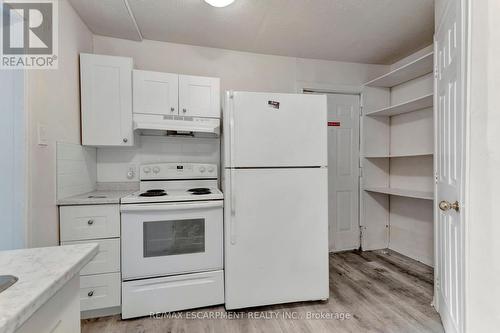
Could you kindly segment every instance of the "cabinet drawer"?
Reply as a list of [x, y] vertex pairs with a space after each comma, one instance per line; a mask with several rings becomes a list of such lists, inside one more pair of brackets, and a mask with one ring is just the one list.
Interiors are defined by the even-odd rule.
[[85, 311], [105, 308], [119, 306], [121, 302], [121, 280], [120, 273], [111, 273], [109, 274], [105, 274], [82, 276], [80, 278], [80, 310]]
[[169, 312], [196, 308], [220, 304], [224, 303], [224, 293], [223, 270], [217, 271], [182, 275], [158, 278], [154, 278], [123, 282], [122, 295], [123, 300], [122, 311], [122, 319], [137, 317], [146, 316], [153, 312]]
[[66, 206], [60, 207], [60, 230], [62, 242], [68, 241], [120, 237], [120, 222], [119, 205], [89, 205], [87, 206]]
[[81, 270], [80, 275], [89, 275], [107, 273], [120, 272], [120, 239], [116, 238], [116, 239], [95, 240], [83, 241], [69, 241], [60, 243], [63, 245], [79, 244], [92, 243], [96, 243], [99, 245], [99, 249], [97, 255]]

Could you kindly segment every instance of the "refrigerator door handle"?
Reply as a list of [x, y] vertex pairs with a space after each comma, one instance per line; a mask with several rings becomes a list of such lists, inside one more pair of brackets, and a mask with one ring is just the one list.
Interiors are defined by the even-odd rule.
[[230, 190], [231, 194], [230, 199], [231, 214], [230, 223], [230, 241], [232, 245], [236, 244], [236, 238], [235, 225], [234, 218], [236, 214], [235, 184], [234, 169], [234, 142], [235, 144], [234, 135], [234, 95], [231, 91], [230, 99], [231, 105], [229, 109], [229, 121], [230, 129], [229, 127], [230, 136], [229, 140], [230, 144], [230, 160], [231, 168], [229, 173], [230, 175]]

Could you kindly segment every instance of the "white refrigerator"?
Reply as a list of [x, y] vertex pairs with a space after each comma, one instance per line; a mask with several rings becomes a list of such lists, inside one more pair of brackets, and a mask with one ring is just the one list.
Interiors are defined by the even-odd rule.
[[234, 309], [291, 302], [329, 299], [328, 240], [327, 145], [327, 115], [326, 96], [314, 95], [259, 93], [231, 91], [227, 92], [223, 115], [223, 186], [225, 197], [224, 226], [225, 240], [225, 304], [227, 309]]

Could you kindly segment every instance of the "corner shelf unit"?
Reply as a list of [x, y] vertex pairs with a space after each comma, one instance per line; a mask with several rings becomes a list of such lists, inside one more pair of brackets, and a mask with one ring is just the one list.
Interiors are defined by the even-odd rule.
[[366, 83], [363, 90], [363, 107], [361, 129], [361, 178], [360, 187], [361, 197], [360, 224], [362, 228], [361, 247], [365, 250], [374, 250], [388, 248], [429, 265], [433, 265], [433, 228], [429, 225], [433, 223], [434, 193], [433, 169], [434, 163], [434, 125], [432, 108], [434, 104], [433, 66], [434, 54], [430, 46], [406, 59], [406, 64]]
[[391, 88], [398, 85], [412, 80], [432, 72], [433, 68], [434, 52], [430, 52], [415, 60], [388, 73], [372, 80], [366, 83], [365, 82], [365, 86]]

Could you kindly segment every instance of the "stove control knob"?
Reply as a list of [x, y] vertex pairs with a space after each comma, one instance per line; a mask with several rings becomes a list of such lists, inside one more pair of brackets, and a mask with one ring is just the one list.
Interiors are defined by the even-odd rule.
[[199, 170], [202, 174], [203, 173], [206, 171], [205, 167], [200, 167]]
[[143, 169], [144, 173], [149, 174], [151, 172], [151, 168], [150, 167], [146, 167]]
[[158, 167], [154, 167], [153, 169], [153, 173], [156, 174], [158, 174], [160, 172], [160, 168]]
[[208, 168], [208, 172], [210, 173], [214, 172], [214, 166], [213, 168], [212, 166]]

